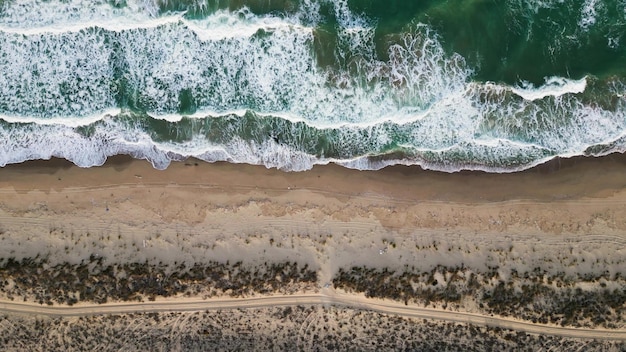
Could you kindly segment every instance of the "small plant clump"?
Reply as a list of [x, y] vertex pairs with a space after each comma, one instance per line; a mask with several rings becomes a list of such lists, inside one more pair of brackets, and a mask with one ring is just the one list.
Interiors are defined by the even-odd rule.
[[[438, 266], [428, 272], [422, 272], [406, 266], [404, 271], [396, 271], [363, 267], [354, 267], [349, 270], [340, 269], [333, 281], [334, 286], [349, 292], [362, 292], [368, 297], [389, 299], [426, 306], [433, 305], [448, 309], [465, 310], [469, 302], [483, 314], [495, 314], [513, 317], [543, 324], [550, 323], [563, 326], [621, 328], [626, 320], [626, 280], [618, 274], [613, 278], [609, 278], [604, 275], [569, 278], [562, 274], [550, 275], [539, 269], [521, 274], [514, 271], [505, 279], [501, 277], [496, 268], [486, 273], [477, 273], [462, 267], [451, 268]], [[580, 287], [584, 283], [585, 289]]]
[[65, 304], [72, 305], [79, 302], [105, 303], [109, 301], [140, 301], [146, 298], [153, 300], [157, 297], [167, 297], [180, 294], [192, 296], [210, 297], [220, 295], [239, 297], [256, 294], [282, 293], [287, 294], [303, 289], [309, 289], [316, 286], [318, 274], [306, 265], [302, 266], [294, 262], [267, 263], [257, 266], [245, 265], [241, 262], [231, 263], [210, 262], [206, 264], [195, 264], [188, 269], [182, 264], [174, 268], [163, 265], [152, 265], [145, 263], [106, 265], [101, 257], [91, 256], [89, 260], [74, 266], [68, 263], [49, 266], [43, 261], [32, 259], [17, 261], [9, 258], [0, 269], [0, 295], [12, 300], [34, 301], [43, 304]]
[[623, 350], [624, 342], [612, 341], [602, 341], [531, 334], [504, 329], [457, 323], [405, 318], [385, 314], [331, 306], [299, 306], [250, 309], [232, 309], [219, 311], [151, 313], [88, 316], [76, 318], [48, 318], [24, 316], [0, 316], [0, 345], [7, 350], [83, 351], [88, 350], [111, 351], [168, 351], [172, 350], [193, 351], [428, 351], [514, 351], [585, 350], [602, 351]]

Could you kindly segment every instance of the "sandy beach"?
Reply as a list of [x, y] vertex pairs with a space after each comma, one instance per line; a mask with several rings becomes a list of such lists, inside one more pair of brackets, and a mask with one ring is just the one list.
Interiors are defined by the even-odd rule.
[[[197, 162], [193, 160], [173, 164], [165, 171], [154, 170], [148, 162], [117, 156], [101, 167], [82, 169], [61, 160], [29, 162], [0, 169], [0, 258], [45, 255], [53, 262], [60, 260], [79, 261], [94, 253], [112, 261], [199, 262], [207, 260], [295, 260], [320, 269], [321, 280], [329, 280], [340, 266], [367, 265], [399, 267], [406, 264], [424, 267], [458, 263], [479, 268], [496, 263], [501, 267], [539, 264], [565, 253], [602, 259], [611, 273], [624, 272], [626, 232], [626, 157], [618, 155], [597, 159], [576, 159], [556, 161], [525, 172], [510, 174], [463, 173], [447, 174], [400, 166], [376, 171], [358, 171], [330, 165], [299, 173], [287, 173], [258, 166]], [[568, 272], [601, 270], [589, 260], [557, 268]]]
[[[350, 287], [350, 268], [356, 267], [414, 272], [413, 290], [449, 292], [448, 287], [466, 289], [474, 276], [488, 293], [504, 283], [518, 294], [534, 284], [563, 295], [550, 300], [542, 309], [521, 306], [518, 311], [485, 310], [477, 293], [456, 300], [410, 301], [416, 307], [484, 315], [495, 312], [504, 320], [510, 314], [519, 321], [547, 323], [563, 321], [558, 306], [574, 288], [601, 300], [623, 290], [626, 261], [626, 156], [615, 155], [604, 158], [557, 160], [537, 168], [514, 174], [490, 174], [474, 172], [447, 174], [400, 166], [374, 171], [355, 171], [330, 164], [297, 174], [256, 166], [221, 163], [211, 164], [193, 160], [175, 163], [163, 171], [155, 170], [148, 162], [117, 156], [101, 167], [82, 169], [62, 160], [38, 161], [9, 166], [0, 170], [0, 260], [34, 258], [44, 261], [43, 271], [57, 264], [93, 263], [95, 257], [103, 266], [142, 263], [168, 269], [241, 261], [251, 266], [290, 261], [309, 267], [317, 273], [317, 284], [303, 283], [278, 290], [280, 294], [312, 294], [327, 298], [329, 293], [364, 298], [363, 293]], [[619, 303], [606, 314], [608, 326], [580, 315], [566, 325], [623, 329]], [[0, 301], [13, 301], [13, 281], [4, 284]], [[206, 296], [178, 296], [166, 300], [206, 299]], [[258, 323], [265, 317], [251, 312], [246, 319]], [[408, 325], [422, 329], [430, 323], [415, 320]], [[366, 341], [367, 330], [355, 332]], [[14, 324], [31, 324], [14, 317]], [[38, 302], [27, 293], [24, 301]], [[336, 279], [341, 272], [348, 281]], [[170, 318], [178, 321], [183, 314]]]

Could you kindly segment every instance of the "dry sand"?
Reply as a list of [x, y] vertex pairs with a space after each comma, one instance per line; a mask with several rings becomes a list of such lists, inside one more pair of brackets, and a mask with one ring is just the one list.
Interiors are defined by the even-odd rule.
[[612, 275], [626, 270], [626, 156], [614, 155], [606, 158], [559, 160], [528, 171], [514, 174], [488, 174], [477, 172], [447, 174], [400, 166], [377, 171], [357, 171], [331, 165], [300, 173], [287, 173], [258, 166], [207, 163], [191, 160], [173, 164], [165, 171], [154, 170], [148, 162], [115, 156], [105, 166], [82, 169], [60, 160], [29, 162], [0, 169], [0, 258], [46, 256], [50, 262], [77, 262], [92, 255], [102, 256], [108, 261], [169, 263], [238, 260], [249, 261], [294, 260], [320, 269], [321, 284], [330, 280], [339, 267], [362, 265], [397, 268], [408, 265], [427, 270], [437, 265], [461, 265], [478, 270], [498, 266], [504, 276], [512, 269], [522, 272], [538, 266], [546, 270], [571, 274], [608, 272]]

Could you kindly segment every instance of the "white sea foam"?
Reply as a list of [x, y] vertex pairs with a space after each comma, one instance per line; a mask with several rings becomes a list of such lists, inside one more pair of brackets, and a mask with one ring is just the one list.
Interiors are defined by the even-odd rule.
[[[389, 63], [362, 61], [362, 72], [371, 82], [364, 86], [350, 74], [319, 71], [311, 54], [313, 35], [309, 28], [285, 26], [274, 29], [271, 35], [262, 39], [248, 38], [231, 38], [227, 40], [198, 42], [186, 32], [180, 33], [174, 28], [138, 38], [134, 33], [122, 33], [120, 41], [125, 52], [135, 52], [139, 47], [145, 55], [127, 57], [129, 72], [134, 82], [142, 82], [135, 88], [148, 104], [148, 110], [154, 114], [163, 114], [176, 109], [178, 92], [184, 89], [192, 89], [200, 108], [219, 112], [242, 108], [246, 105], [263, 114], [297, 116], [316, 126], [327, 126], [345, 123], [370, 123], [393, 117], [401, 118], [409, 112], [415, 115], [452, 91], [462, 91], [464, 82], [469, 73], [461, 60], [446, 61], [443, 51], [436, 41], [429, 40], [427, 31], [412, 33], [404, 44], [392, 47], [393, 61]], [[335, 78], [340, 75], [345, 78], [344, 82]], [[416, 107], [409, 106], [414, 102], [418, 103]]]
[[126, 154], [136, 157], [150, 160], [155, 167], [162, 169], [169, 165], [170, 160], [164, 152], [157, 149], [155, 144], [150, 138], [146, 132], [138, 128], [130, 128], [124, 127], [107, 118], [104, 124], [96, 125], [92, 134], [86, 136], [67, 126], [55, 125], [32, 125], [17, 128], [13, 126], [0, 128], [0, 166], [31, 160], [42, 159], [46, 160], [52, 157], [64, 158], [81, 167], [100, 166], [106, 161], [107, 157], [120, 154]]
[[[5, 122], [30, 122], [25, 126], [4, 123], [0, 129], [0, 165], [60, 156], [84, 167], [100, 165], [111, 155], [126, 154], [150, 160], [156, 168], [166, 168], [170, 161], [192, 156], [205, 160], [257, 164], [288, 170], [306, 170], [316, 164], [337, 163], [351, 168], [374, 169], [393, 164], [417, 164], [426, 168], [448, 171], [471, 169], [500, 172], [516, 171], [560, 155], [580, 155], [590, 146], [619, 140], [626, 129], [623, 106], [611, 111], [583, 105], [575, 94], [586, 93], [587, 79], [550, 78], [539, 88], [526, 83], [518, 87], [470, 81], [472, 73], [461, 56], [445, 53], [436, 35], [426, 25], [414, 25], [389, 49], [387, 62], [375, 56], [375, 23], [350, 12], [344, 0], [333, 1], [338, 24], [340, 67], [319, 69], [314, 52], [315, 34], [310, 24], [319, 19], [301, 11], [292, 16], [257, 16], [244, 9], [235, 12], [219, 11], [201, 20], [186, 20], [179, 15], [155, 16], [154, 9], [129, 6], [130, 23], [114, 19], [125, 14], [111, 10], [111, 23], [90, 13], [66, 11], [19, 24], [5, 11], [0, 24], [14, 33], [0, 33], [0, 104]], [[304, 137], [285, 144], [265, 135], [260, 141], [243, 140], [234, 130], [229, 140], [218, 145], [200, 132], [183, 141], [154, 141], [141, 123], [133, 124], [111, 116], [119, 114], [115, 94], [121, 88], [154, 118], [178, 122], [180, 91], [189, 91], [198, 110], [188, 117], [195, 119], [232, 115], [243, 117], [249, 110], [261, 117], [270, 116], [333, 132], [332, 146], [342, 158], [310, 155], [312, 141], [302, 142]], [[395, 142], [413, 155], [401, 160], [371, 159], [393, 147]], [[302, 131], [281, 120], [284, 134], [296, 135]], [[86, 136], [74, 127], [94, 124]], [[82, 19], [102, 24], [103, 29], [82, 23]], [[127, 81], [125, 88], [118, 85], [119, 76]], [[63, 6], [59, 3], [45, 2], [41, 6]], [[83, 4], [78, 0], [72, 0], [64, 4]]]
[[35, 0], [15, 0], [13, 1], [3, 1], [0, 11], [0, 26], [6, 30], [11, 29], [15, 31], [23, 30], [32, 31], [47, 29], [53, 31], [62, 31], [89, 23], [105, 23], [112, 26], [118, 25], [122, 27], [146, 22], [157, 17], [157, 4], [151, 1], [134, 0], [127, 0], [127, 5], [119, 8], [113, 6], [106, 0], [71, 0], [57, 1]]
[[596, 8], [598, 5], [598, 0], [586, 0], [583, 5], [581, 10], [580, 19], [578, 23], [579, 27], [584, 31], [588, 31], [590, 27], [592, 27], [596, 22], [597, 13]]
[[38, 35], [28, 36], [0, 33], [0, 98], [3, 114], [10, 115], [32, 116], [41, 118], [90, 115], [114, 107], [113, 68], [109, 59], [113, 53], [110, 47], [105, 45], [102, 32], [94, 30], [81, 32], [76, 35], [68, 34], [53, 36]]
[[530, 101], [542, 99], [548, 96], [560, 96], [566, 94], [575, 94], [584, 92], [586, 87], [587, 81], [586, 76], [578, 80], [573, 80], [561, 77], [550, 77], [545, 79], [545, 83], [539, 87], [535, 87], [530, 83], [526, 82], [522, 82], [519, 87], [511, 88], [511, 91], [517, 95], [525, 99]]
[[[45, 16], [26, 27], [19, 27], [13, 19], [27, 15], [5, 11], [4, 25], [11, 24], [24, 33], [3, 33], [3, 49], [12, 57], [0, 70], [5, 76], [0, 95], [7, 103], [4, 114], [39, 118], [90, 115], [116, 106], [115, 96], [120, 72], [126, 80], [125, 86], [151, 115], [170, 115], [178, 110], [179, 94], [185, 89], [192, 93], [199, 110], [222, 112], [252, 108], [259, 113], [295, 116], [317, 126], [330, 126], [340, 124], [374, 124], [383, 120], [411, 121], [451, 92], [461, 91], [470, 72], [460, 57], [446, 58], [443, 49], [425, 26], [419, 26], [406, 35], [404, 42], [391, 47], [389, 63], [374, 59], [374, 23], [349, 12], [345, 1], [336, 1], [335, 6], [341, 27], [339, 32], [345, 43], [340, 46], [350, 63], [339, 70], [319, 70], [312, 52], [314, 36], [311, 28], [299, 24], [301, 13], [291, 17], [257, 16], [244, 9], [235, 12], [219, 11], [202, 20], [187, 21], [178, 16], [156, 18], [136, 4], [122, 10], [134, 13], [130, 27], [124, 20], [107, 20], [122, 15], [119, 9], [112, 9], [106, 20], [94, 19], [79, 0], [67, 4], [32, 1], [31, 10], [55, 6], [66, 6], [60, 15]], [[358, 67], [356, 73], [347, 67]], [[60, 32], [47, 32], [56, 27]], [[266, 34], [256, 36], [260, 29]], [[99, 22], [103, 28], [94, 28]], [[64, 105], [57, 103], [69, 99]]]
[[184, 114], [186, 115], [178, 114], [161, 114], [163, 115], [154, 114], [150, 115], [151, 118], [160, 120], [164, 120], [170, 122], [176, 122], [180, 121], [184, 118], [200, 119], [210, 117], [231, 116], [235, 116], [242, 117], [246, 114], [247, 110], [240, 109], [240, 110], [223, 111], [219, 112], [210, 110], [204, 110], [198, 111], [192, 114]]
[[107, 16], [92, 18], [78, 18], [75, 22], [53, 21], [44, 25], [31, 27], [16, 26], [11, 23], [4, 23], [0, 20], [0, 31], [5, 33], [18, 34], [29, 36], [47, 34], [63, 34], [80, 32], [95, 27], [112, 32], [118, 32], [145, 29], [152, 29], [170, 24], [179, 24], [193, 31], [202, 41], [215, 41], [228, 38], [239, 37], [250, 37], [260, 30], [272, 31], [276, 29], [285, 29], [291, 27], [297, 27], [301, 30], [312, 30], [290, 18], [284, 19], [272, 16], [256, 16], [245, 7], [234, 12], [219, 10], [202, 20], [188, 20], [184, 18], [184, 13], [175, 13], [157, 17], [141, 15], [128, 16], [126, 12], [116, 11]]
[[[392, 164], [420, 165], [425, 168], [450, 172], [466, 169], [496, 172], [512, 172], [536, 165], [556, 156], [567, 157], [580, 155], [591, 145], [612, 143], [624, 138], [624, 127], [611, 122], [614, 117], [604, 110], [583, 110], [577, 112], [575, 121], [562, 127], [561, 131], [550, 131], [552, 146], [522, 142], [501, 137], [472, 139], [469, 135], [448, 141], [434, 136], [433, 142], [439, 139], [440, 143], [434, 148], [428, 148], [419, 138], [403, 145], [404, 149], [413, 152], [416, 156], [402, 159], [370, 159], [368, 150], [373, 151], [390, 142], [390, 137], [384, 129], [371, 127], [365, 131], [354, 127], [346, 128], [337, 147], [343, 143], [350, 148], [361, 143], [366, 146], [364, 154], [344, 159], [317, 157], [269, 138], [261, 143], [253, 142], [236, 137], [223, 144], [214, 144], [201, 135], [196, 135], [184, 142], [154, 142], [146, 131], [134, 124], [124, 124], [113, 118], [106, 118], [98, 123], [88, 135], [83, 135], [73, 128], [56, 124], [52, 125], [7, 126], [0, 128], [0, 166], [32, 159], [65, 158], [82, 167], [101, 165], [110, 155], [125, 154], [151, 161], [155, 168], [163, 169], [173, 160], [179, 160], [192, 156], [211, 162], [222, 161], [263, 165], [291, 171], [307, 170], [318, 164], [336, 163], [348, 167], [362, 169], [378, 169]], [[553, 154], [549, 147], [564, 148]], [[560, 144], [559, 140], [568, 140], [567, 144]], [[618, 131], [611, 136], [609, 131]], [[626, 118], [623, 113], [617, 117]], [[617, 148], [625, 148], [618, 144]]]
[[13, 27], [4, 25], [0, 25], [0, 31], [5, 33], [18, 34], [29, 36], [50, 34], [51, 35], [73, 33], [80, 32], [93, 27], [101, 28], [108, 31], [115, 32], [119, 32], [127, 30], [143, 29], [154, 28], [168, 24], [174, 23], [183, 22], [182, 14], [167, 16], [155, 18], [135, 19], [121, 16], [112, 18], [98, 19], [94, 19], [87, 22], [79, 21], [75, 23], [65, 23], [59, 24], [55, 23], [47, 26], [24, 28], [20, 27]]
[[488, 140], [499, 138], [518, 141], [543, 147], [551, 155], [580, 155], [591, 146], [606, 143], [607, 140], [617, 140], [626, 128], [626, 110], [624, 104], [613, 109], [606, 110], [598, 106], [585, 105], [579, 98], [571, 94], [559, 95], [557, 99], [545, 100], [531, 100], [511, 99], [507, 98], [506, 89], [498, 91], [478, 85], [472, 93], [478, 99], [476, 105], [479, 111], [480, 123], [476, 132], [478, 136], [483, 136]]
[[[0, 119], [10, 123], [29, 123], [41, 125], [59, 125], [73, 128], [76, 127], [88, 126], [106, 118], [116, 116], [120, 114], [122, 110], [118, 108], [113, 108], [87, 116], [73, 117], [69, 116], [65, 117], [56, 117], [43, 119], [29, 116], [17, 116], [0, 114]], [[182, 116], [177, 116], [179, 121]]]
[[245, 7], [234, 12], [223, 10], [218, 11], [205, 19], [199, 20], [188, 20], [184, 21], [185, 25], [195, 32], [202, 41], [215, 41], [228, 38], [237, 37], [250, 37], [262, 30], [272, 32], [275, 30], [287, 30], [295, 27], [298, 31], [311, 32], [312, 28], [302, 25], [294, 18], [280, 18], [273, 16], [259, 16], [251, 13], [249, 9]]

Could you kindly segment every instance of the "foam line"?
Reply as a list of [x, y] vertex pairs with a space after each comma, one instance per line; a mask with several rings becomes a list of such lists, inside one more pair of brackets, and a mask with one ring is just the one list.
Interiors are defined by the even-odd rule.
[[69, 33], [76, 33], [91, 28], [99, 28], [113, 32], [118, 32], [130, 30], [156, 28], [164, 25], [178, 23], [183, 21], [183, 14], [154, 18], [144, 18], [135, 20], [123, 17], [112, 19], [98, 19], [87, 22], [81, 22], [49, 25], [47, 26], [26, 28], [12, 27], [0, 24], [0, 31], [9, 34], [17, 34], [27, 36], [68, 34]]
[[521, 87], [517, 87], [511, 88], [511, 91], [517, 95], [527, 100], [532, 101], [542, 99], [549, 96], [557, 97], [566, 94], [576, 94], [584, 92], [587, 84], [587, 78], [585, 77], [578, 80], [573, 80], [561, 77], [548, 77], [542, 86], [535, 88], [531, 83], [522, 83]]
[[13, 124], [24, 123], [42, 125], [58, 125], [73, 128], [87, 126], [91, 125], [108, 117], [112, 117], [120, 115], [123, 110], [116, 108], [106, 110], [100, 113], [93, 114], [89, 116], [73, 117], [56, 117], [45, 119], [30, 116], [16, 116], [0, 114], [0, 119]]

